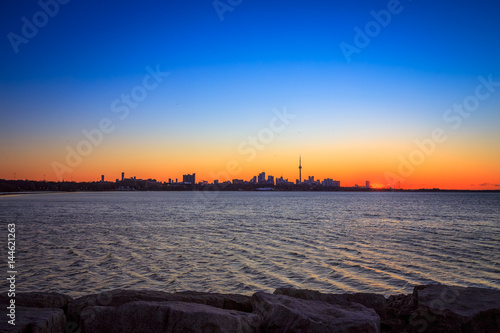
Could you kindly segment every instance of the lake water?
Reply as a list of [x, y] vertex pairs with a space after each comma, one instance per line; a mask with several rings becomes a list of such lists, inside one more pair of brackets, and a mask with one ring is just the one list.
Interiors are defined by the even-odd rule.
[[18, 291], [56, 291], [75, 296], [117, 288], [174, 291], [191, 290], [213, 292], [251, 294], [260, 290], [270, 292], [279, 287], [313, 288], [322, 292], [375, 292], [385, 294], [410, 293], [414, 285], [437, 282], [465, 286], [476, 286], [500, 289], [500, 193], [454, 193], [254, 192], [225, 192], [211, 193], [189, 192], [103, 192], [20, 195], [0, 197], [0, 235], [5, 253], [0, 268], [7, 272], [7, 223], [16, 223]]

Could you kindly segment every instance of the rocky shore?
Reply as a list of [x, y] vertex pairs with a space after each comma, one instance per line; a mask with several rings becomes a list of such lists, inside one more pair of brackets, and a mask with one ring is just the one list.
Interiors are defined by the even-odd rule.
[[[387, 298], [381, 295], [366, 293], [344, 294], [328, 294], [310, 290], [279, 288], [272, 294], [258, 292], [251, 296], [193, 292], [168, 293], [159, 291], [115, 290], [74, 299], [64, 294], [39, 292], [15, 294], [15, 326], [8, 324], [9, 317], [4, 317], [0, 324], [0, 332], [65, 332], [69, 333], [134, 332], [371, 332], [500, 332], [500, 290], [440, 285], [416, 286], [412, 294], [391, 296]], [[7, 306], [10, 301], [5, 294], [0, 297], [3, 306]]]

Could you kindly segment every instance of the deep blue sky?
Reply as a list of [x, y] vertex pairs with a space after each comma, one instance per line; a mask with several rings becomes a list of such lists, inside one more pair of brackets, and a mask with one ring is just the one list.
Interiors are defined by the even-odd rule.
[[[163, 62], [172, 70], [202, 66], [218, 66], [266, 63], [323, 63], [332, 64], [345, 62], [339, 47], [340, 41], [351, 42], [354, 36], [353, 26], [362, 26], [371, 19], [370, 10], [378, 11], [387, 7], [387, 1], [355, 1], [338, 3], [333, 1], [244, 1], [231, 12], [226, 12], [224, 21], [220, 21], [211, 1], [126, 1], [119, 4], [74, 0], [61, 6], [58, 14], [26, 45], [21, 45], [19, 54], [14, 53], [7, 38], [2, 38], [2, 83], [22, 82], [33, 78], [44, 79], [74, 77], [83, 79], [110, 78], [142, 72], [145, 63]], [[401, 1], [403, 10], [360, 55], [352, 57], [355, 63], [416, 69], [427, 72], [458, 74], [475, 74], [498, 69], [499, 47], [498, 43], [500, 3], [496, 1], [408, 1]], [[30, 17], [41, 9], [35, 1], [19, 2], [9, 1], [1, 10], [2, 35], [12, 32], [19, 33], [22, 25], [21, 16]]]
[[[159, 65], [171, 75], [140, 107], [144, 112], [121, 125], [114, 135], [118, 138], [142, 138], [149, 135], [166, 142], [190, 141], [194, 135], [200, 140], [215, 138], [234, 147], [247, 135], [257, 131], [267, 120], [272, 109], [286, 106], [299, 115], [300, 121], [292, 131], [312, 133], [301, 149], [330, 140], [366, 140], [370, 138], [398, 139], [412, 141], [414, 137], [441, 123], [444, 110], [474, 91], [478, 75], [500, 77], [500, 1], [451, 1], [403, 0], [401, 14], [393, 15], [390, 23], [348, 64], [339, 47], [340, 42], [353, 43], [355, 25], [362, 28], [373, 19], [369, 12], [387, 9], [388, 1], [243, 1], [220, 20], [212, 1], [133, 1], [109, 2], [73, 0], [59, 7], [59, 12], [26, 44], [19, 45], [19, 52], [15, 53], [7, 37], [8, 32], [21, 33], [23, 15], [30, 20], [41, 9], [36, 1], [8, 1], [1, 4], [0, 89], [2, 144], [42, 139], [53, 145], [60, 143], [61, 157], [66, 143], [76, 143], [82, 129], [92, 126], [109, 113], [110, 102], [142, 81], [146, 67]], [[484, 102], [482, 117], [468, 123], [475, 133], [492, 132], [499, 119], [498, 97]], [[207, 132], [205, 128], [222, 125], [231, 127], [220, 133]], [[163, 138], [165, 126], [177, 125]], [[338, 130], [337, 136], [329, 135], [333, 127]], [[14, 161], [10, 161], [9, 170], [16, 167]], [[291, 143], [299, 138], [289, 137]]]

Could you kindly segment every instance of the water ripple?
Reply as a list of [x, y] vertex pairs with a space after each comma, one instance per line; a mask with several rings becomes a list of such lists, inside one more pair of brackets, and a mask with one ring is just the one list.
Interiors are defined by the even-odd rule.
[[[325, 292], [377, 292], [385, 294], [408, 293], [415, 284], [438, 282], [500, 289], [500, 194], [477, 193], [266, 193], [236, 192], [203, 194], [192, 192], [135, 193], [77, 193], [15, 196], [0, 198], [3, 223], [16, 223], [17, 237], [19, 284], [23, 291], [59, 291], [75, 296], [116, 288], [155, 289], [170, 291], [192, 290], [249, 294], [260, 290], [271, 291], [279, 287], [290, 287], [316, 289]], [[0, 236], [5, 238], [6, 228], [2, 228]]]

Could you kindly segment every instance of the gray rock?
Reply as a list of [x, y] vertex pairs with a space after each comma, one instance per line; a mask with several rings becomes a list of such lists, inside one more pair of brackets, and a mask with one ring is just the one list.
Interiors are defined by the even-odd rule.
[[310, 300], [282, 295], [270, 294], [260, 292], [253, 295], [252, 299], [255, 312], [261, 316], [262, 320], [262, 331], [267, 332], [348, 332], [352, 333], [361, 332], [380, 332], [380, 318], [375, 311], [360, 304], [341, 300], [342, 304], [333, 304], [317, 300]]
[[369, 308], [374, 309], [381, 318], [385, 318], [387, 309], [385, 297], [382, 295], [370, 293], [337, 294], [327, 294], [312, 290], [288, 288], [280, 288], [275, 290], [274, 294], [280, 295], [284, 295], [307, 300], [316, 300], [338, 305], [347, 305], [352, 302], [361, 304]]
[[64, 332], [66, 322], [66, 318], [62, 309], [48, 308], [37, 308], [16, 306], [16, 311], [15, 326], [8, 324], [6, 319], [0, 320], [0, 332], [39, 333], [59, 333]]
[[84, 309], [81, 315], [84, 331], [93, 333], [108, 332], [214, 332], [259, 332], [260, 318], [254, 314], [232, 310], [226, 310], [202, 304], [172, 301], [168, 302], [152, 302], [138, 301], [124, 304], [117, 307], [90, 306]]
[[75, 326], [73, 321], [71, 324], [76, 328], [72, 331], [77, 332], [120, 332], [119, 328], [122, 326], [120, 313], [117, 309], [117, 307], [91, 306], [88, 306], [82, 311], [79, 325]]
[[449, 286], [443, 285], [428, 285], [414, 287], [413, 297], [417, 303], [415, 311], [410, 315], [409, 323], [415, 331], [436, 332], [500, 332], [500, 291], [481, 288]]
[[[251, 297], [247, 296], [232, 294], [222, 294], [194, 292], [190, 291], [177, 293], [168, 293], [159, 291], [145, 290], [118, 290], [120, 289], [81, 297], [74, 300], [69, 304], [67, 314], [70, 325], [78, 327], [80, 324], [80, 315], [85, 308], [89, 306], [97, 306], [116, 307], [130, 302], [139, 301], [161, 302], [168, 301], [174, 301], [189, 302], [209, 305], [217, 308], [247, 312], [252, 312]], [[76, 331], [78, 329], [72, 328]]]
[[385, 318], [382, 318], [381, 328], [383, 332], [412, 332], [412, 329], [408, 327], [409, 319], [411, 315], [416, 309], [416, 302], [412, 295], [413, 294], [400, 294], [398, 295], [393, 295], [388, 297], [386, 301], [387, 307], [387, 314]]
[[237, 294], [227, 294], [207, 293], [190, 291], [186, 291], [173, 294], [172, 298], [177, 298], [178, 301], [204, 304], [223, 309], [231, 310], [235, 310], [245, 312], [252, 312], [252, 300], [250, 296], [246, 296]]
[[200, 304], [179, 302], [170, 302], [169, 324], [168, 322], [167, 332], [250, 332], [258, 332], [260, 325], [260, 318], [258, 315], [234, 310], [225, 310]]
[[[277, 289], [274, 295], [258, 293], [251, 297], [239, 295], [192, 292], [170, 293], [155, 291], [127, 290], [116, 290], [74, 299], [62, 294], [37, 292], [16, 294], [16, 326], [9, 325], [6, 320], [0, 322], [0, 332], [62, 332], [81, 333], [85, 327], [88, 332], [174, 332], [178, 331], [243, 332], [257, 332], [261, 329], [265, 332], [378, 332], [380, 328], [384, 332], [500, 332], [500, 290], [433, 285], [415, 287], [413, 295], [395, 295], [386, 299], [381, 295], [361, 293], [355, 294], [324, 294], [316, 291], [285, 288]], [[0, 301], [4, 307], [9, 301], [6, 295], [1, 294]], [[63, 310], [67, 310], [68, 316], [66, 320]]]

